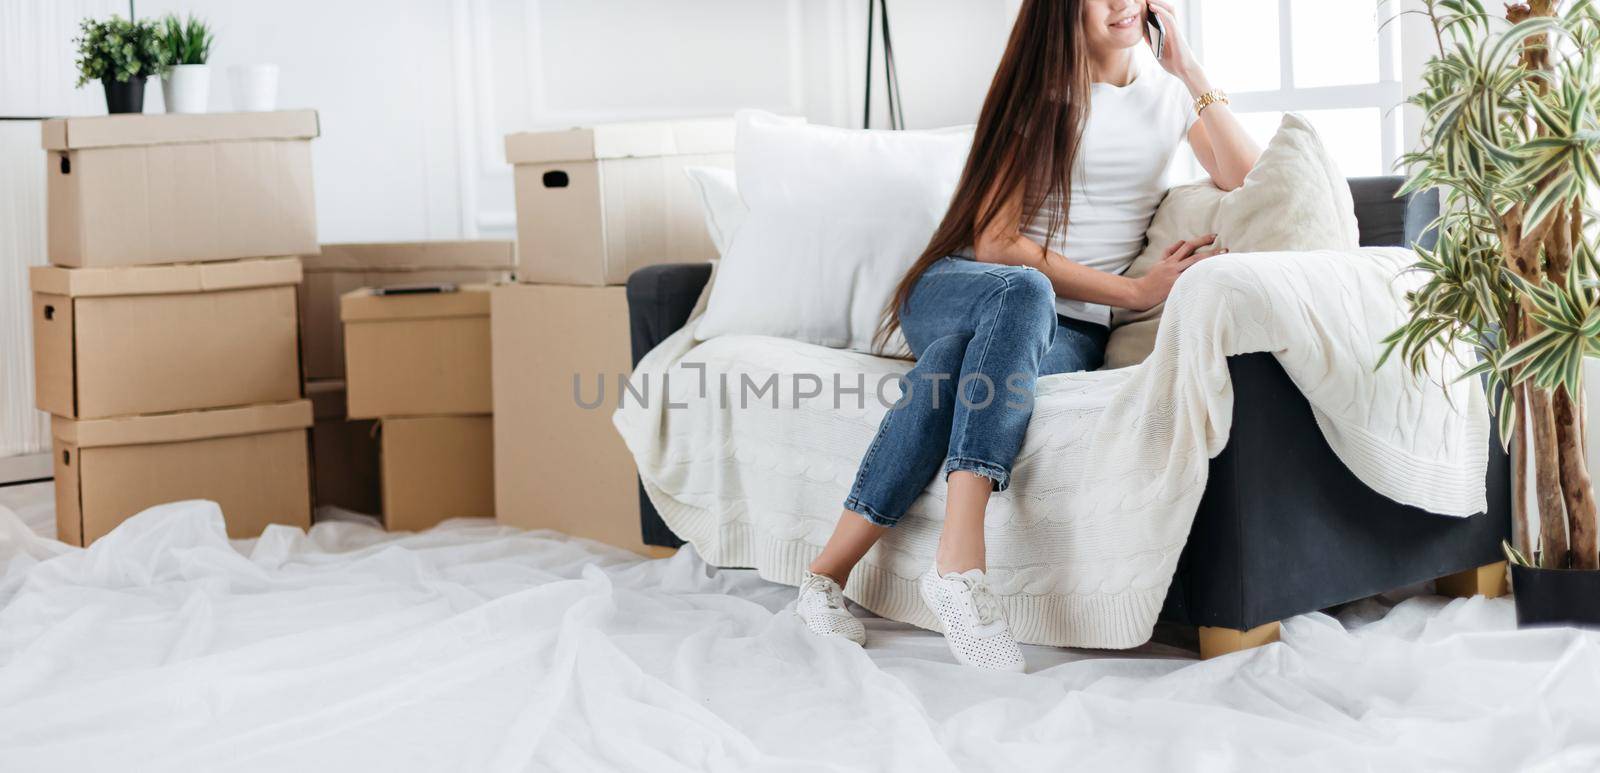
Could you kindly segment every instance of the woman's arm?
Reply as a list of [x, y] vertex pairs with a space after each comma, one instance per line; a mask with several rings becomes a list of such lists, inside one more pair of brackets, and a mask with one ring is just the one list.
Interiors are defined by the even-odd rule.
[[1178, 276], [1191, 265], [1211, 254], [1197, 252], [1214, 241], [1214, 234], [1168, 246], [1162, 262], [1143, 277], [1131, 278], [1083, 266], [1039, 244], [1021, 233], [1022, 191], [1017, 190], [1008, 195], [992, 225], [975, 239], [974, 252], [980, 262], [1025, 266], [1037, 268], [1050, 280], [1058, 297], [1142, 311], [1165, 300]]
[[[1225, 103], [1213, 103], [1204, 110], [1189, 132], [1188, 140], [1197, 158], [1216, 186], [1224, 190], [1233, 190], [1240, 187], [1260, 156], [1260, 150]], [[1184, 83], [1193, 98], [1197, 98], [1212, 90], [1213, 86], [1180, 34], [1175, 10], [1168, 0], [1148, 0], [1150, 9], [1158, 14], [1166, 28], [1166, 45], [1158, 57], [1162, 66]]]

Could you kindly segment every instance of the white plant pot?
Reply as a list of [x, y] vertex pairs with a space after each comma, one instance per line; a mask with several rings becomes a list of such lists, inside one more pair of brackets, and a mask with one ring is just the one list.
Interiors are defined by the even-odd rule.
[[278, 66], [269, 64], [233, 66], [230, 70], [234, 109], [238, 111], [253, 112], [271, 111], [275, 109], [278, 84]]
[[210, 66], [202, 64], [197, 65], [174, 65], [162, 79], [163, 95], [167, 113], [207, 113], [208, 100], [210, 89]]

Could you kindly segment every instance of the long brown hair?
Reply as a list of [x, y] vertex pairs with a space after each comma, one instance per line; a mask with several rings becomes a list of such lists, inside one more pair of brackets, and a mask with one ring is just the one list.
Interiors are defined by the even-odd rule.
[[1090, 68], [1084, 41], [1080, 0], [1025, 0], [984, 102], [975, 132], [973, 145], [948, 210], [926, 248], [902, 278], [885, 312], [875, 342], [881, 352], [900, 325], [900, 312], [923, 273], [937, 260], [974, 245], [977, 236], [992, 227], [1011, 191], [1036, 191], [1038, 196], [1025, 195], [1021, 223], [1033, 220], [1046, 199], [1059, 194], [1062, 205], [1060, 215], [1051, 214], [1048, 230], [1051, 236], [1064, 228], [1071, 187], [1071, 176], [1089, 109]]

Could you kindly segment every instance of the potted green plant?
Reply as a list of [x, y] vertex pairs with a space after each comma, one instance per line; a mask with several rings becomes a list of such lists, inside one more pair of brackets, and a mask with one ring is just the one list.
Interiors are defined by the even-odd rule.
[[114, 16], [104, 21], [84, 19], [80, 26], [81, 36], [74, 41], [78, 47], [79, 88], [93, 81], [100, 81], [104, 87], [108, 110], [112, 113], [142, 113], [144, 90], [148, 76], [162, 74], [167, 66], [167, 53], [155, 24], [147, 21], [130, 21]]
[[[1443, 193], [1435, 249], [1419, 249], [1416, 269], [1427, 281], [1409, 296], [1412, 319], [1386, 339], [1387, 355], [1397, 350], [1419, 375], [1438, 362], [1439, 351], [1475, 350], [1477, 358], [1463, 377], [1483, 377], [1502, 439], [1512, 453], [1513, 545], [1506, 545], [1520, 623], [1600, 625], [1600, 518], [1585, 457], [1584, 359], [1600, 353], [1600, 264], [1593, 197], [1600, 182], [1600, 11], [1593, 0], [1538, 0], [1508, 4], [1503, 15], [1490, 13], [1480, 0], [1425, 0], [1425, 11], [1441, 51], [1424, 70], [1424, 88], [1409, 101], [1426, 111], [1421, 149], [1404, 157], [1409, 179], [1403, 193], [1436, 188]], [[1538, 528], [1531, 533], [1527, 499], [1531, 459]]]
[[205, 22], [191, 15], [181, 21], [175, 14], [170, 14], [161, 21], [161, 39], [166, 50], [169, 66], [162, 78], [163, 94], [167, 113], [206, 113], [210, 86], [209, 52], [213, 41], [213, 34]]

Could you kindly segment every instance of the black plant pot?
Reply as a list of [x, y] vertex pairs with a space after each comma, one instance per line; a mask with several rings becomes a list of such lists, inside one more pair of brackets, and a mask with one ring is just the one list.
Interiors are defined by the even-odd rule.
[[110, 76], [103, 78], [102, 82], [104, 87], [108, 112], [113, 114], [126, 113], [142, 113], [146, 79], [145, 75], [134, 75], [125, 82], [119, 81]]
[[1589, 571], [1533, 568], [1512, 564], [1511, 569], [1517, 618], [1519, 627], [1534, 627], [1567, 625], [1600, 630], [1600, 571]]

